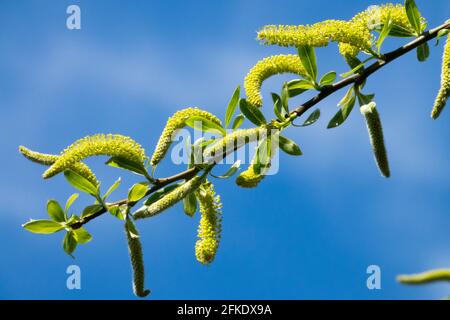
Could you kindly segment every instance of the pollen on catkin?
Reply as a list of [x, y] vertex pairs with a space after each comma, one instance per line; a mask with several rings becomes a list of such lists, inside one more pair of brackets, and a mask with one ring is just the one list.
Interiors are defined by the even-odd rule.
[[246, 93], [248, 102], [253, 105], [259, 107], [263, 105], [262, 97], [260, 92], [262, 84], [266, 79], [274, 75], [284, 73], [290, 73], [305, 76], [306, 72], [298, 56], [296, 55], [278, 55], [265, 58], [256, 63], [256, 64], [248, 73], [244, 80], [244, 86]]
[[378, 111], [377, 111], [375, 102], [371, 102], [368, 104], [364, 105], [360, 108], [361, 114], [365, 117], [367, 128], [369, 133], [370, 141], [372, 147], [376, 162], [382, 175], [386, 178], [390, 176], [390, 172], [386, 149], [385, 146], [382, 127], [381, 122]]
[[209, 264], [214, 260], [219, 246], [221, 234], [222, 210], [222, 205], [220, 200], [220, 196], [216, 195], [213, 184], [206, 180], [202, 185], [195, 193], [200, 205], [201, 218], [198, 230], [198, 239], [195, 245], [195, 253], [198, 261], [203, 264]]
[[[19, 150], [23, 156], [33, 162], [40, 164], [49, 166], [55, 163], [59, 157], [58, 155], [54, 155], [41, 153], [33, 151], [23, 146], [19, 146]], [[81, 162], [77, 162], [72, 164], [70, 168], [73, 171], [85, 178], [96, 186], [99, 186], [99, 182], [94, 174], [87, 165]]]
[[143, 257], [142, 248], [138, 231], [133, 223], [128, 217], [125, 224], [125, 232], [127, 237], [129, 253], [133, 272], [133, 290], [136, 296], [141, 297], [146, 297], [151, 291], [145, 288], [145, 277]]
[[447, 37], [443, 55], [442, 67], [441, 76], [441, 85], [436, 99], [432, 111], [431, 116], [433, 119], [437, 119], [445, 107], [445, 106], [450, 95], [450, 37]]
[[134, 218], [135, 220], [152, 217], [158, 214], [171, 207], [183, 199], [188, 195], [197, 190], [204, 180], [204, 175], [200, 176], [196, 176], [162, 197], [162, 198], [153, 203], [148, 206], [144, 206], [134, 213]]
[[99, 135], [88, 136], [77, 141], [63, 151], [59, 157], [55, 162], [43, 175], [44, 178], [49, 178], [61, 172], [70, 168], [76, 163], [88, 157], [98, 155], [105, 155], [121, 157], [134, 162], [143, 164], [146, 159], [145, 151], [139, 144], [129, 137], [115, 134], [97, 134]]
[[153, 154], [150, 161], [152, 166], [154, 167], [163, 159], [171, 145], [174, 134], [180, 129], [186, 126], [186, 121], [189, 117], [194, 116], [199, 116], [207, 119], [221, 126], [221, 121], [214, 115], [206, 111], [202, 110], [198, 108], [194, 108], [190, 107], [176, 112], [169, 118], [156, 146]]

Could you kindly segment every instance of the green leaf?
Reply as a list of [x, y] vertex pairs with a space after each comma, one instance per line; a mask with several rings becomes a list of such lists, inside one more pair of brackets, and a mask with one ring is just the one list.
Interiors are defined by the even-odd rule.
[[290, 155], [297, 156], [303, 155], [302, 154], [300, 147], [293, 141], [285, 137], [280, 135], [278, 139], [279, 139], [279, 146], [281, 150]]
[[219, 176], [214, 175], [210, 173], [210, 175], [216, 178], [222, 179], [226, 179], [231, 177], [239, 170], [241, 163], [240, 159], [239, 161], [238, 159], [223, 175]]
[[98, 188], [88, 180], [82, 176], [75, 172], [71, 170], [64, 171], [64, 175], [67, 180], [72, 186], [81, 191], [89, 194], [95, 197], [99, 196], [98, 195]]
[[137, 202], [143, 198], [146, 194], [147, 191], [149, 190], [148, 183], [135, 183], [129, 190], [128, 197], [128, 201], [131, 202]]
[[330, 121], [328, 124], [327, 128], [329, 129], [334, 128], [339, 126], [346, 120], [353, 109], [354, 106], [356, 101], [356, 96], [352, 95], [349, 100], [341, 104], [342, 106], [339, 110]]
[[337, 76], [336, 72], [332, 71], [331, 71], [327, 73], [321, 78], [320, 83], [319, 83], [321, 87], [325, 86], [330, 85], [334, 82]]
[[79, 196], [79, 194], [75, 193], [69, 197], [69, 198], [66, 203], [64, 212], [65, 214], [66, 219], [67, 219], [70, 207], [71, 207], [74, 202]]
[[309, 80], [299, 79], [295, 79], [297, 80], [292, 80], [287, 83], [289, 97], [291, 98], [297, 96], [310, 89], [314, 89], [314, 85]]
[[106, 200], [112, 193], [113, 192], [120, 186], [121, 182], [121, 178], [119, 177], [109, 188], [103, 197], [103, 200], [106, 201]]
[[226, 110], [225, 119], [225, 127], [228, 127], [233, 116], [238, 103], [239, 103], [240, 93], [240, 86], [238, 86], [235, 90], [230, 101]]
[[135, 162], [125, 158], [121, 157], [112, 157], [104, 164], [117, 168], [127, 170], [140, 175], [147, 176], [148, 174], [143, 164], [138, 162]]
[[115, 205], [116, 206], [112, 206], [108, 207], [108, 212], [117, 218], [121, 220], [125, 220], [125, 214], [124, 212], [119, 206]]
[[256, 174], [262, 174], [264, 173], [266, 169], [270, 167], [271, 151], [272, 151], [271, 144], [271, 139], [272, 138], [268, 137], [264, 139], [263, 139], [256, 150], [256, 159], [254, 165], [254, 170]]
[[381, 47], [383, 43], [387, 37], [389, 35], [393, 25], [390, 13], [389, 14], [386, 20], [388, 22], [384, 23], [383, 28], [380, 33], [379, 37], [378, 37], [376, 45], [379, 53], [381, 52]]
[[417, 47], [417, 57], [420, 62], [422, 62], [426, 61], [430, 54], [430, 51], [428, 43], [424, 43]]
[[189, 126], [197, 130], [199, 130], [203, 132], [209, 132], [214, 134], [218, 134], [224, 136], [226, 135], [226, 130], [221, 126], [203, 117], [199, 116], [192, 116], [187, 119], [185, 123]]
[[342, 106], [345, 105], [350, 102], [350, 101], [354, 95], [354, 88], [352, 87], [350, 87], [342, 99], [339, 101], [338, 106]]
[[375, 96], [374, 94], [370, 94], [366, 95], [360, 92], [357, 93], [358, 101], [361, 107], [362, 106], [368, 104], [373, 100]]
[[412, 27], [413, 27], [417, 34], [416, 35], [420, 34], [422, 30], [421, 21], [421, 16], [416, 4], [414, 0], [405, 0], [405, 4], [406, 12], [408, 19]]
[[286, 113], [289, 113], [289, 94], [287, 84], [285, 83], [282, 88], [281, 97], [281, 103], [283, 110], [285, 110]]
[[144, 205], [147, 206], [148, 206], [153, 203], [162, 198], [163, 196], [172, 191], [183, 184], [181, 181], [180, 183], [176, 183], [168, 186], [157, 191], [153, 193], [150, 197], [145, 200]]
[[57, 222], [50, 220], [30, 220], [30, 221], [22, 225], [22, 227], [29, 231], [33, 233], [44, 234], [50, 234], [55, 233], [65, 228], [64, 227], [63, 225]]
[[311, 80], [315, 82], [317, 78], [317, 72], [318, 74], [315, 51], [313, 47], [309, 46], [301, 46], [299, 47], [298, 48], [298, 52], [301, 62], [305, 69]]
[[196, 211], [198, 206], [197, 199], [194, 193], [189, 193], [183, 200], [183, 206], [185, 214], [191, 217], [193, 217]]
[[91, 216], [99, 212], [103, 209], [103, 206], [100, 204], [92, 204], [94, 205], [90, 205], [86, 207], [85, 207], [82, 213], [81, 217], [84, 218]]
[[232, 126], [232, 129], [235, 130], [239, 128], [241, 126], [245, 119], [244, 115], [240, 114], [234, 119]]
[[250, 121], [254, 124], [258, 126], [262, 125], [267, 123], [267, 122], [264, 116], [260, 110], [256, 107], [248, 103], [245, 99], [241, 99], [240, 102], [240, 109], [243, 115]]
[[411, 30], [397, 24], [393, 23], [391, 29], [389, 33], [389, 36], [396, 37], [403, 37], [407, 38], [415, 36], [414, 33], [411, 32]]
[[83, 228], [79, 228], [71, 231], [73, 231], [74, 240], [75, 239], [77, 243], [82, 244], [83, 244], [87, 243], [92, 240], [92, 237], [90, 233], [88, 232]]
[[280, 121], [284, 121], [283, 111], [281, 102], [281, 98], [275, 93], [271, 93], [273, 102], [274, 104], [274, 113], [276, 116]]
[[73, 231], [68, 231], [70, 232], [67, 232], [63, 240], [63, 248], [66, 253], [72, 257], [73, 257], [72, 254], [75, 250], [77, 246], [77, 240], [75, 239]]
[[65, 214], [60, 205], [56, 200], [49, 200], [47, 203], [47, 211], [51, 219], [56, 222], [64, 222], [66, 219]]
[[320, 118], [321, 112], [320, 114], [320, 109], [316, 109], [316, 110], [309, 115], [309, 116], [301, 126], [305, 127], [313, 124]]
[[439, 43], [440, 38], [442, 38], [444, 36], [448, 35], [450, 33], [450, 29], [443, 29], [439, 31], [437, 35], [436, 40], [435, 46], [437, 46]]

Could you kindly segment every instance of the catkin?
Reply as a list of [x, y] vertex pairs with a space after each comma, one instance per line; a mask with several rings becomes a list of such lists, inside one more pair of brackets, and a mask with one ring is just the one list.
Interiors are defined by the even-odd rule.
[[193, 116], [199, 116], [207, 119], [221, 126], [221, 121], [217, 117], [210, 113], [206, 111], [196, 108], [187, 108], [182, 110], [178, 111], [172, 116], [168, 119], [167, 123], [160, 137], [150, 161], [152, 166], [154, 167], [163, 159], [171, 145], [173, 136], [180, 129], [186, 126], [186, 120]]
[[447, 101], [450, 95], [450, 37], [447, 37], [443, 55], [442, 65], [441, 80], [441, 85], [436, 99], [432, 111], [431, 116], [433, 119], [437, 119], [445, 107]]
[[306, 72], [298, 56], [296, 55], [277, 55], [275, 56], [271, 56], [259, 61], [249, 72], [244, 81], [244, 86], [246, 93], [248, 102], [253, 105], [260, 107], [263, 103], [262, 97], [260, 92], [262, 84], [266, 79], [274, 75], [284, 73], [293, 73], [301, 76], [305, 76]]
[[[55, 163], [59, 157], [58, 155], [54, 155], [41, 153], [33, 151], [23, 146], [19, 146], [19, 150], [22, 154], [25, 157], [31, 161], [40, 164], [49, 166]], [[96, 186], [99, 186], [99, 183], [94, 173], [90, 169], [87, 165], [81, 162], [73, 163], [69, 169], [73, 171], [85, 178], [89, 181]]]
[[145, 277], [142, 247], [140, 240], [139, 234], [134, 224], [131, 220], [127, 218], [125, 225], [125, 232], [127, 237], [129, 253], [133, 272], [133, 290], [136, 296], [141, 297], [146, 297], [151, 291], [145, 288]]
[[397, 277], [398, 281], [404, 284], [425, 284], [440, 281], [450, 281], [450, 269], [437, 269], [417, 274], [407, 275], [401, 275]]
[[222, 206], [219, 196], [215, 194], [214, 186], [209, 181], [205, 181], [202, 185], [195, 193], [200, 205], [201, 218], [198, 230], [198, 239], [195, 245], [195, 253], [198, 261], [203, 264], [209, 264], [214, 260], [219, 246], [221, 234], [222, 210], [221, 212]]
[[96, 155], [105, 155], [121, 157], [134, 162], [144, 164], [146, 157], [144, 149], [136, 142], [130, 138], [121, 135], [103, 134], [99, 134], [80, 139], [64, 150], [55, 162], [43, 175], [44, 179], [49, 178], [59, 173], [72, 167], [76, 163], [88, 157]]
[[381, 122], [376, 106], [376, 102], [371, 102], [368, 104], [364, 105], [360, 108], [361, 114], [365, 117], [367, 128], [369, 133], [370, 141], [372, 147], [376, 162], [382, 175], [385, 177], [390, 177], [390, 172], [386, 149], [385, 146]]

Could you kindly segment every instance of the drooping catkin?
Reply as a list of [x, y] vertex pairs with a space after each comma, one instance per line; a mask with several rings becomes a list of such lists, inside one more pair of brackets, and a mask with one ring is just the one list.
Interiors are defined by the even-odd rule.
[[193, 192], [195, 192], [204, 180], [204, 175], [200, 176], [196, 176], [162, 197], [162, 198], [153, 203], [148, 206], [144, 206], [135, 212], [134, 217], [135, 220], [152, 217], [158, 214], [171, 207]]
[[169, 118], [156, 146], [153, 154], [151, 158], [151, 165], [154, 167], [163, 159], [169, 149], [172, 142], [173, 137], [178, 130], [186, 126], [186, 121], [189, 117], [194, 116], [199, 116], [207, 119], [221, 126], [221, 121], [217, 117], [210, 113], [206, 111], [196, 108], [191, 107], [176, 112]]
[[[54, 164], [58, 160], [59, 156], [57, 155], [46, 154], [33, 151], [23, 146], [19, 146], [19, 150], [23, 156], [33, 162], [40, 164], [49, 166]], [[87, 165], [81, 162], [77, 162], [71, 165], [70, 169], [85, 178], [89, 181], [96, 186], [99, 186], [99, 183], [94, 173], [90, 169]]]
[[151, 291], [145, 288], [145, 274], [143, 256], [139, 233], [131, 219], [127, 218], [125, 225], [125, 232], [127, 237], [129, 253], [133, 272], [133, 290], [136, 296], [141, 297], [146, 297]]
[[450, 95], [450, 38], [448, 35], [446, 42], [444, 50], [442, 62], [441, 81], [441, 85], [436, 99], [432, 111], [431, 116], [433, 119], [437, 119], [445, 107], [445, 106]]
[[121, 157], [134, 162], [144, 164], [146, 157], [144, 149], [139, 144], [129, 137], [115, 134], [97, 134], [99, 135], [88, 136], [77, 141], [65, 149], [54, 163], [43, 175], [44, 179], [49, 178], [61, 172], [70, 168], [76, 163], [88, 157], [98, 155], [105, 155]]
[[390, 177], [390, 172], [386, 149], [385, 146], [381, 122], [378, 111], [377, 111], [375, 102], [369, 102], [371, 103], [361, 106], [360, 110], [362, 114], [365, 118], [367, 127], [369, 133], [370, 141], [372, 147], [376, 162], [382, 175], [385, 177]]
[[263, 103], [262, 97], [260, 92], [262, 84], [266, 79], [274, 75], [284, 73], [290, 73], [305, 76], [306, 72], [298, 56], [296, 55], [278, 55], [272, 56], [259, 61], [248, 73], [244, 81], [244, 86], [246, 93], [248, 102], [253, 105], [260, 107]]
[[199, 202], [201, 215], [200, 223], [198, 229], [198, 239], [195, 245], [195, 253], [198, 261], [203, 264], [209, 264], [214, 260], [219, 246], [221, 234], [222, 210], [222, 205], [220, 200], [220, 196], [216, 195], [213, 184], [206, 180], [196, 192], [196, 196]]

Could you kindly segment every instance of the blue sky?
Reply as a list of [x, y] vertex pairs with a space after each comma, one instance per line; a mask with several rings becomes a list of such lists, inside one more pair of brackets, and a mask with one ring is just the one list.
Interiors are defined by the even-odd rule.
[[[55, 198], [63, 202], [73, 191], [61, 175], [46, 182], [40, 178], [44, 168], [24, 160], [16, 150], [20, 143], [42, 152], [57, 153], [79, 137], [100, 132], [130, 135], [151, 152], [167, 118], [176, 110], [189, 106], [198, 106], [222, 116], [233, 91], [257, 60], [275, 53], [292, 53], [292, 49], [262, 46], [255, 39], [256, 31], [265, 24], [305, 24], [332, 18], [347, 19], [376, 1], [214, 1], [1, 1], [0, 6], [0, 144], [2, 148], [0, 222], [0, 299], [134, 299], [131, 289], [131, 273], [122, 223], [109, 216], [101, 217], [86, 227], [95, 236], [92, 242], [77, 249], [74, 261], [61, 248], [62, 234], [47, 236], [28, 233], [19, 226], [30, 218], [46, 219], [45, 205], [48, 198]], [[448, 200], [450, 189], [450, 149], [448, 145], [450, 112], [444, 112], [438, 121], [431, 121], [429, 114], [439, 83], [442, 46], [433, 47], [427, 63], [419, 64], [412, 53], [372, 76], [366, 87], [374, 93], [383, 121], [391, 165], [392, 179], [381, 178], [374, 164], [365, 126], [357, 109], [339, 129], [326, 130], [326, 123], [336, 111], [336, 104], [344, 93], [335, 95], [320, 104], [322, 117], [314, 127], [290, 129], [288, 135], [302, 146], [304, 157], [296, 158], [281, 155], [280, 173], [265, 179], [258, 189], [241, 190], [231, 180], [217, 181], [216, 188], [223, 198], [224, 212], [222, 244], [215, 262], [206, 268], [195, 261], [194, 250], [198, 215], [192, 219], [185, 216], [180, 205], [158, 217], [139, 223], [144, 249], [148, 286], [152, 291], [151, 299], [373, 299], [438, 298], [450, 294], [450, 286], [441, 284], [412, 288], [395, 283], [396, 274], [450, 266], [450, 206]], [[121, 198], [136, 179], [123, 172], [102, 166], [102, 158], [89, 161], [106, 186], [120, 176], [125, 181], [114, 197]], [[432, 27], [449, 18], [450, 2], [417, 0], [418, 5]], [[345, 66], [334, 45], [317, 51], [320, 71], [346, 71]], [[66, 9], [69, 4], [79, 4], [82, 11], [82, 30], [70, 31], [65, 28]], [[366, 267], [372, 264], [380, 265], [382, 273], [382, 290], [369, 291], [366, 287]], [[71, 264], [79, 265], [82, 272], [82, 290], [66, 289], [66, 268]], [[264, 84], [264, 96], [275, 90], [289, 77], [277, 77]], [[166, 163], [157, 170], [162, 177], [181, 169]], [[82, 195], [73, 208], [79, 211], [91, 200]], [[401, 42], [390, 40], [386, 48], [398, 46]], [[293, 105], [301, 103], [302, 98], [295, 98]]]

